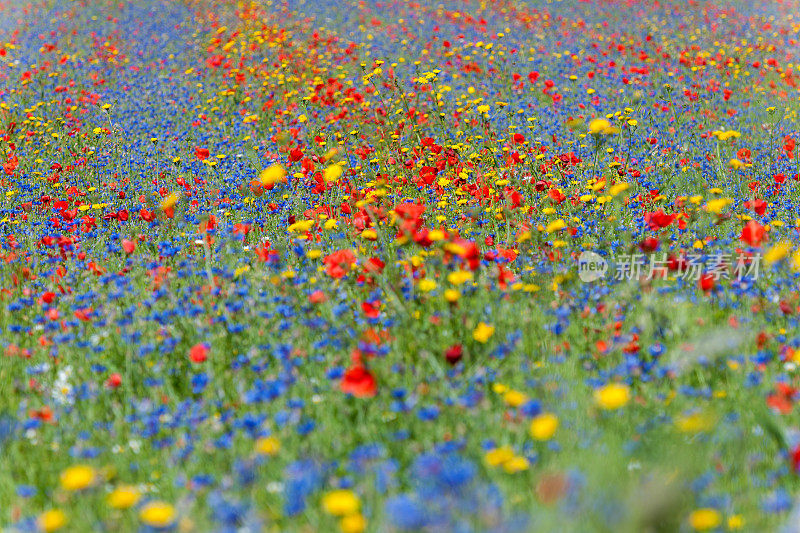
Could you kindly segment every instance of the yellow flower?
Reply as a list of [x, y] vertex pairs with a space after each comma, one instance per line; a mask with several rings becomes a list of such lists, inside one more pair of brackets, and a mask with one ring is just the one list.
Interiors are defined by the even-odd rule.
[[484, 322], [480, 322], [473, 332], [473, 338], [478, 342], [485, 344], [494, 333], [495, 329], [494, 326], [488, 325]]
[[459, 291], [452, 289], [449, 289], [445, 290], [444, 295], [447, 301], [451, 303], [454, 303], [458, 301], [460, 297], [460, 295]]
[[429, 292], [435, 289], [437, 285], [435, 281], [428, 278], [426, 278], [419, 281], [418, 286], [419, 290], [423, 292]]
[[528, 459], [522, 456], [514, 456], [503, 464], [503, 468], [506, 472], [511, 474], [527, 470], [531, 464]]
[[131, 507], [139, 501], [140, 497], [139, 491], [135, 487], [129, 486], [120, 486], [110, 493], [107, 500], [109, 506], [116, 509], [126, 509]]
[[532, 420], [529, 431], [531, 436], [535, 439], [541, 441], [546, 441], [551, 439], [556, 432], [559, 426], [559, 420], [557, 416], [551, 413], [541, 413]]
[[733, 202], [730, 198], [718, 198], [720, 199], [709, 200], [706, 205], [706, 210], [712, 213], [716, 214], [720, 214], [723, 209]]
[[315, 223], [314, 220], [308, 219], [309, 220], [298, 221], [290, 225], [287, 229], [291, 232], [295, 232], [304, 233], [309, 231], [313, 228]]
[[160, 205], [161, 209], [165, 211], [172, 208], [176, 205], [180, 198], [180, 192], [176, 191], [166, 196], [162, 201]]
[[504, 401], [508, 406], [513, 407], [518, 407], [527, 401], [528, 397], [524, 393], [514, 390], [510, 390], [505, 393], [503, 397]]
[[359, 498], [352, 490], [340, 489], [329, 492], [323, 496], [322, 503], [326, 512], [335, 516], [343, 516], [352, 515], [358, 512], [360, 505]]
[[589, 133], [593, 135], [609, 135], [614, 134], [619, 132], [619, 128], [612, 126], [610, 122], [603, 118], [595, 118], [589, 122], [588, 127]]
[[139, 516], [141, 521], [150, 526], [156, 528], [165, 528], [173, 524], [175, 520], [175, 510], [173, 506], [167, 503], [159, 501], [155, 501], [144, 505], [140, 511]]
[[729, 161], [729, 166], [734, 169], [738, 170], [747, 166], [746, 164], [739, 160], [735, 158], [734, 158]]
[[455, 255], [464, 256], [467, 252], [466, 248], [458, 244], [451, 242], [446, 242], [443, 246], [444, 250], [451, 253]]
[[337, 148], [331, 148], [323, 157], [323, 161], [327, 162], [328, 161], [332, 160], [334, 157], [338, 155], [339, 151]]
[[627, 183], [621, 183], [623, 182], [613, 185], [609, 190], [609, 192], [611, 196], [616, 196], [620, 193], [628, 189], [631, 186]]
[[732, 130], [725, 131], [715, 130], [712, 134], [717, 137], [717, 139], [721, 141], [725, 141], [732, 138], [735, 139], [741, 136], [740, 132]]
[[276, 183], [285, 181], [286, 171], [280, 164], [276, 163], [260, 171], [259, 179], [262, 184], [266, 186], [273, 185]]
[[596, 403], [603, 409], [612, 410], [620, 408], [627, 404], [630, 399], [630, 391], [629, 387], [623, 384], [615, 383], [611, 383], [596, 390], [594, 395]]
[[787, 241], [783, 241], [778, 243], [769, 249], [765, 254], [764, 259], [765, 263], [770, 264], [776, 263], [782, 259], [787, 256], [791, 248], [791, 244]]
[[607, 120], [603, 118], [595, 118], [589, 122], [588, 129], [591, 134], [599, 134], [611, 127], [611, 123]]
[[738, 530], [743, 528], [744, 524], [744, 520], [742, 516], [737, 514], [738, 515], [732, 515], [728, 520], [728, 530]]
[[85, 489], [94, 483], [97, 476], [94, 468], [86, 465], [75, 465], [64, 470], [60, 476], [60, 483], [63, 489], [70, 491], [76, 491]]
[[429, 240], [434, 241], [438, 241], [442, 240], [446, 237], [445, 233], [441, 230], [439, 229], [436, 229], [429, 231], [428, 235], [427, 235]]
[[243, 275], [250, 270], [250, 266], [248, 265], [243, 265], [235, 270], [234, 273], [234, 279], [237, 279]]
[[343, 533], [362, 533], [366, 528], [366, 519], [359, 513], [346, 516], [340, 520], [339, 526]]
[[494, 383], [492, 386], [493, 393], [494, 392], [498, 394], [503, 394], [509, 390], [510, 390], [509, 387], [504, 384], [500, 383]]
[[717, 510], [710, 508], [701, 508], [692, 512], [689, 517], [689, 524], [694, 530], [701, 531], [705, 531], [713, 529], [717, 527], [721, 524], [721, 515]]
[[504, 447], [495, 448], [487, 452], [484, 457], [485, 462], [490, 466], [495, 467], [503, 464], [514, 458], [514, 451], [508, 446], [502, 446]]
[[564, 229], [566, 226], [565, 222], [561, 219], [557, 219], [546, 226], [545, 231], [548, 233], [552, 233]]
[[64, 512], [58, 509], [54, 509], [43, 512], [38, 518], [37, 523], [40, 529], [47, 533], [61, 529], [67, 522], [67, 518]]
[[460, 271], [451, 272], [447, 277], [448, 282], [454, 285], [460, 285], [464, 283], [473, 279], [473, 274], [468, 271]]
[[281, 447], [280, 441], [274, 436], [267, 437], [263, 437], [257, 440], [256, 445], [256, 451], [258, 454], [272, 456], [276, 455], [279, 451]]
[[343, 169], [341, 164], [336, 163], [327, 167], [324, 172], [324, 180], [329, 183], [338, 181], [343, 173]]
[[713, 416], [708, 413], [696, 412], [679, 418], [674, 422], [678, 430], [685, 433], [698, 433], [707, 431], [714, 426], [715, 420]]

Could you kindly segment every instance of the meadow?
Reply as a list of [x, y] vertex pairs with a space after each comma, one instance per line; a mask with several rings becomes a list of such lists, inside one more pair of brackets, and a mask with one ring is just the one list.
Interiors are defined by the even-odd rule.
[[756, 531], [800, 532], [800, 420], [793, 404], [799, 397], [800, 165], [796, 143], [800, 137], [800, 5], [797, 1], [435, 0], [0, 0], [0, 531], [143, 531], [295, 532]]

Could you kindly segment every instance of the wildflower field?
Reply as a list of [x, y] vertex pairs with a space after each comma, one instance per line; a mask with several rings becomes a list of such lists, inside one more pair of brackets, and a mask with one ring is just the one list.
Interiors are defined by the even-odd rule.
[[799, 531], [800, 400], [800, 204], [800, 3], [796, 1], [630, 0], [0, 0], [0, 531], [442, 532], [611, 531]]

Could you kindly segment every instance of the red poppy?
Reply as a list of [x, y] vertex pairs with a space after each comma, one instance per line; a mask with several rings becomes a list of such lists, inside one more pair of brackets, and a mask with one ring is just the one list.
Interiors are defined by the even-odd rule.
[[380, 312], [380, 301], [375, 301], [373, 302], [364, 302], [361, 304], [362, 310], [367, 317], [373, 319], [378, 317]]
[[326, 256], [323, 261], [326, 266], [326, 273], [333, 278], [341, 278], [345, 276], [357, 259], [351, 250], [347, 249], [343, 249], [332, 253]]
[[675, 220], [676, 216], [675, 214], [667, 214], [662, 210], [645, 214], [645, 223], [647, 223], [651, 231], [655, 231], [669, 226]]
[[197, 159], [202, 161], [203, 160], [207, 159], [210, 155], [210, 151], [206, 148], [195, 147], [195, 155]]
[[762, 225], [755, 221], [751, 220], [743, 227], [740, 238], [744, 242], [752, 246], [759, 246], [763, 239], [765, 234], [765, 231]]
[[289, 154], [289, 158], [292, 162], [296, 162], [303, 158], [303, 151], [299, 148], [295, 148], [291, 150]]
[[794, 473], [800, 473], [800, 444], [794, 448], [791, 455], [792, 469]]
[[316, 290], [309, 295], [309, 302], [315, 304], [324, 303], [327, 299], [327, 298], [324, 292], [320, 290]]
[[209, 348], [207, 345], [201, 343], [196, 345], [191, 348], [189, 356], [191, 361], [195, 363], [201, 363], [206, 361], [208, 356]]
[[640, 249], [641, 250], [646, 253], [652, 252], [657, 250], [659, 246], [659, 240], [654, 237], [647, 237], [641, 241], [639, 245]]
[[459, 344], [454, 344], [445, 351], [445, 357], [448, 363], [455, 365], [463, 356], [463, 347]]
[[121, 385], [122, 381], [121, 375], [118, 373], [114, 373], [109, 376], [104, 385], [108, 388], [115, 389]]
[[361, 364], [357, 363], [346, 371], [340, 384], [340, 388], [344, 393], [352, 395], [359, 398], [365, 398], [374, 397], [377, 392], [377, 384], [374, 376]]
[[752, 209], [756, 214], [760, 216], [764, 215], [766, 210], [767, 204], [763, 199], [755, 199], [753, 200], [749, 200], [744, 203], [745, 209]]
[[711, 291], [714, 288], [715, 282], [714, 276], [710, 274], [705, 274], [699, 278], [699, 285], [700, 289], [707, 293]]
[[794, 398], [797, 394], [798, 390], [795, 388], [779, 382], [776, 386], [776, 391], [768, 396], [767, 403], [769, 407], [782, 414], [788, 414], [792, 411]]
[[6, 174], [10, 176], [12, 175], [18, 166], [18, 158], [14, 155], [10, 155], [7, 160], [8, 161], [2, 165]]

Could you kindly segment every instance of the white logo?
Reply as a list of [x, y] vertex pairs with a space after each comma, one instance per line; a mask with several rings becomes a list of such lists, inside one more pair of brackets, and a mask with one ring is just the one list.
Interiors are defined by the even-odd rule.
[[608, 270], [608, 263], [604, 258], [595, 252], [587, 251], [583, 251], [578, 258], [578, 277], [584, 282], [592, 282], [603, 278]]

